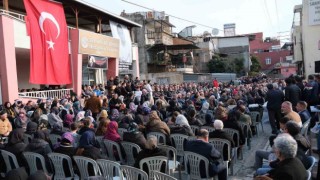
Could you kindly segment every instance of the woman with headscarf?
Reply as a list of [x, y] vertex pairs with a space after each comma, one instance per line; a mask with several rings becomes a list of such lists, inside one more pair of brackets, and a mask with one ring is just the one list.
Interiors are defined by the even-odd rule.
[[60, 117], [59, 115], [59, 111], [58, 107], [54, 107], [51, 109], [51, 113], [48, 116], [48, 122], [52, 128], [55, 124], [61, 125], [59, 126], [63, 126], [63, 121]]
[[75, 147], [73, 147], [74, 139], [74, 138], [71, 132], [65, 132], [61, 137], [61, 141], [57, 144], [54, 147], [54, 152], [64, 154], [70, 156], [68, 157], [73, 157], [73, 156], [75, 153]]
[[139, 131], [139, 127], [135, 122], [131, 122], [129, 125], [128, 129], [127, 127], [127, 132], [124, 132], [123, 137], [123, 141], [130, 142], [137, 144], [141, 149], [145, 149], [146, 145], [146, 140], [142, 132]]
[[120, 114], [118, 110], [116, 109], [112, 109], [110, 119], [111, 121], [115, 121], [118, 122], [119, 120]]
[[101, 122], [100, 121], [100, 118], [108, 118], [108, 114], [107, 110], [101, 110], [100, 114], [99, 112], [98, 118], [97, 116], [98, 122], [97, 123]]
[[194, 136], [194, 134], [188, 122], [188, 121], [184, 115], [180, 114], [176, 117], [175, 126], [170, 127], [171, 133], [172, 134], [183, 134], [189, 136]]
[[133, 114], [137, 113], [136, 112], [136, 104], [135, 106], [134, 102], [131, 102], [129, 105], [129, 109], [128, 113]]
[[20, 128], [14, 130], [10, 133], [8, 143], [5, 147], [4, 150], [8, 151], [15, 155], [17, 159], [20, 166], [23, 166], [24, 164], [22, 152], [24, 152], [25, 149], [27, 145], [25, 144], [23, 140], [24, 138], [24, 129]]
[[94, 159], [94, 160], [102, 158], [101, 156], [100, 147], [97, 141], [96, 142], [95, 132], [94, 132], [92, 120], [88, 117], [87, 117], [81, 122], [83, 123], [83, 127], [81, 129], [82, 133], [79, 141], [79, 145], [77, 150], [76, 155], [88, 157]]
[[150, 115], [149, 116], [149, 121], [146, 125], [146, 134], [147, 134], [151, 132], [160, 132], [166, 135], [166, 141], [169, 142], [170, 140], [169, 135], [170, 137], [170, 130], [166, 123], [162, 121], [161, 120], [158, 115], [156, 111], [151, 111]]
[[27, 127], [25, 133], [25, 134], [32, 135], [38, 130], [38, 124], [34, 122], [29, 122], [27, 125]]
[[68, 114], [64, 117], [66, 118], [63, 120], [63, 127], [70, 129], [70, 126], [73, 122], [73, 115], [69, 114]]
[[128, 128], [130, 123], [133, 122], [134, 118], [133, 119], [132, 114], [129, 114], [125, 109], [124, 114], [124, 115], [121, 119], [118, 124], [119, 126], [119, 128], [123, 128], [127, 129]]
[[111, 121], [108, 125], [107, 132], [104, 137], [106, 139], [116, 142], [120, 142], [121, 140], [121, 138], [119, 134], [118, 133], [118, 123], [115, 121]]
[[43, 114], [42, 110], [39, 108], [37, 108], [33, 113], [31, 117], [31, 121], [38, 123], [39, 123], [40, 116]]
[[99, 120], [99, 124], [95, 134], [97, 136], [105, 136], [107, 131], [108, 125], [110, 122], [110, 120], [105, 117], [100, 117]]
[[31, 120], [27, 117], [26, 112], [24, 109], [20, 109], [19, 114], [19, 115], [14, 121], [16, 129], [17, 128], [21, 128], [26, 129], [27, 125], [30, 121]]
[[44, 156], [48, 155], [47, 154], [52, 152], [50, 145], [48, 141], [49, 137], [49, 135], [45, 132], [41, 130], [39, 130], [34, 133], [34, 137], [32, 141], [28, 144], [25, 150], [25, 151], [29, 152], [33, 152], [38, 153]]
[[13, 110], [12, 106], [10, 102], [5, 102], [4, 105], [4, 110], [6, 111], [7, 115], [7, 117], [12, 124], [14, 124], [14, 119], [16, 115], [14, 109]]

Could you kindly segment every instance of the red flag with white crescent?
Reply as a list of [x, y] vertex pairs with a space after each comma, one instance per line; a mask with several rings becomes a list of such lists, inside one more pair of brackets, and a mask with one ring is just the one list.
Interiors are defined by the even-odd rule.
[[71, 84], [71, 80], [70, 63], [68, 47], [68, 32], [64, 10], [62, 4], [46, 0], [24, 0], [24, 3], [27, 14], [27, 19], [31, 45], [30, 50], [30, 83], [37, 84], [50, 84], [54, 85], [63, 84]]

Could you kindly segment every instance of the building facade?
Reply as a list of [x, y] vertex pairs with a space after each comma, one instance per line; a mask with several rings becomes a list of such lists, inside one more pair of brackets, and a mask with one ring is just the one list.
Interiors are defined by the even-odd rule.
[[298, 68], [298, 74], [306, 77], [311, 74], [320, 73], [320, 12], [320, 0], [303, 0], [301, 5], [296, 5], [294, 8], [294, 20], [292, 26], [292, 36], [294, 55], [293, 61], [297, 64]]
[[[107, 41], [120, 41], [118, 39], [111, 37], [110, 30], [110, 20], [126, 26], [130, 32], [134, 28], [142, 27], [136, 23], [89, 4], [81, 0], [75, 0], [73, 1], [57, 1], [62, 3], [64, 10], [68, 27], [69, 53], [69, 60], [71, 64], [72, 83], [59, 86], [65, 89], [68, 94], [71, 90], [80, 96], [83, 84], [103, 84], [110, 76], [119, 76], [119, 54], [110, 54], [100, 49], [107, 49], [106, 44], [113, 44]], [[27, 35], [25, 18], [26, 12], [24, 7], [23, 0], [11, 0], [9, 1], [2, 1], [7, 4], [0, 5], [0, 63], [0, 85], [1, 89], [0, 100], [0, 104], [7, 101], [12, 102], [16, 99], [30, 99], [47, 98], [48, 92], [38, 90], [49, 89], [51, 85], [45, 84], [29, 84], [30, 64], [30, 37]], [[108, 69], [87, 69], [88, 65], [89, 57], [93, 55], [107, 58]], [[113, 47], [114, 51], [119, 53], [119, 46]], [[138, 69], [136, 60], [131, 65]], [[95, 47], [91, 49], [81, 48], [82, 47]], [[62, 91], [57, 91], [60, 97]], [[86, 42], [86, 46], [82, 46], [84, 42]], [[53, 93], [49, 95], [53, 98]], [[138, 59], [136, 56], [132, 59]], [[101, 51], [93, 51], [99, 49]], [[90, 39], [90, 41], [83, 41], [86, 40]]]

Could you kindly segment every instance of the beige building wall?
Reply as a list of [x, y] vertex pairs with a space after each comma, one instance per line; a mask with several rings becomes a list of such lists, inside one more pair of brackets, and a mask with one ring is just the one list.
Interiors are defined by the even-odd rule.
[[309, 0], [303, 0], [302, 21], [302, 32], [303, 50], [305, 71], [305, 75], [306, 77], [311, 74], [315, 74], [315, 61], [320, 61], [320, 52], [319, 48], [320, 34], [320, 25], [312, 25], [314, 26], [309, 25]]

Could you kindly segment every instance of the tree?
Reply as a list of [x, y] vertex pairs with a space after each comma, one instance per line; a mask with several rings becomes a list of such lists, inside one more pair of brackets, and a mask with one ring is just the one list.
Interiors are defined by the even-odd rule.
[[210, 73], [222, 73], [226, 72], [225, 66], [224, 59], [217, 55], [214, 55], [210, 61], [209, 61], [207, 65]]
[[250, 72], [260, 72], [261, 68], [261, 66], [259, 60], [256, 56], [252, 56], [251, 59], [252, 66], [251, 64], [250, 68]]
[[243, 72], [244, 68], [244, 64], [243, 63], [244, 59], [243, 58], [237, 59], [239, 58], [235, 58], [234, 61], [234, 70], [237, 74], [241, 74], [239, 73]]

